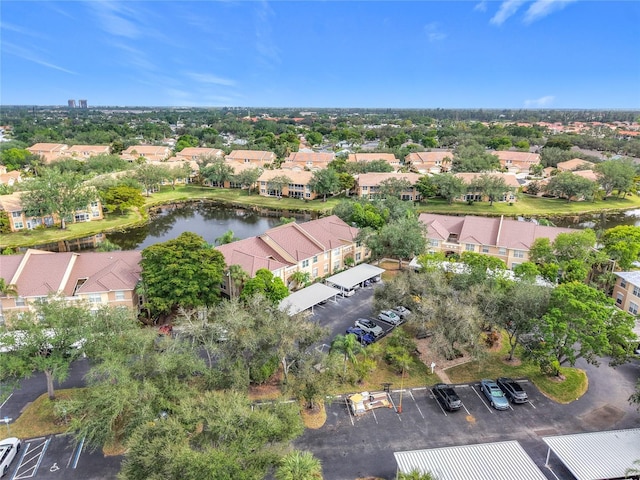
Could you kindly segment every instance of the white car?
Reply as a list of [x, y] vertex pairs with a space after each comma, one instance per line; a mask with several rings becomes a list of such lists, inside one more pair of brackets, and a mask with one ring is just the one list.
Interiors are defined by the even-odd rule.
[[355, 322], [355, 326], [363, 330], [364, 332], [373, 334], [376, 338], [380, 336], [384, 333], [383, 329], [371, 320], [363, 318], [358, 318]]
[[398, 306], [394, 308], [393, 307], [392, 311], [397, 314], [400, 318], [404, 320], [405, 319], [411, 314], [410, 310], [403, 306]]
[[399, 325], [402, 321], [402, 320], [397, 314], [390, 310], [384, 310], [378, 315], [378, 319], [394, 325]]
[[0, 441], [0, 478], [8, 473], [9, 467], [12, 462], [17, 455], [20, 450], [21, 444], [20, 440], [18, 438], [12, 437]]

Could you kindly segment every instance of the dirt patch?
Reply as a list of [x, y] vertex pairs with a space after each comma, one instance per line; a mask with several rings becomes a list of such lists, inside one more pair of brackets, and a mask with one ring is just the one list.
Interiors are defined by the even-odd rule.
[[272, 376], [266, 383], [258, 385], [250, 385], [249, 390], [249, 398], [252, 400], [272, 400], [280, 397], [282, 393], [281, 389], [282, 381], [282, 376], [280, 372], [277, 374]]

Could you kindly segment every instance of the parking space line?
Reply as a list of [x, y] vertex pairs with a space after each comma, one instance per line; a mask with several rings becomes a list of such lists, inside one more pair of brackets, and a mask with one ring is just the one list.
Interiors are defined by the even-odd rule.
[[422, 412], [418, 404], [418, 403], [412, 393], [410, 389], [409, 392], [409, 394], [416, 404], [416, 406], [419, 412], [423, 419], [425, 419], [425, 417]]
[[355, 425], [354, 422], [353, 416], [349, 405], [348, 403], [348, 399], [345, 397], [344, 399], [347, 410], [353, 427]]
[[412, 391], [416, 391], [427, 390], [427, 387], [416, 387], [412, 389]]
[[490, 408], [485, 401], [481, 395], [477, 392], [476, 388], [471, 387], [474, 392], [482, 402], [485, 407], [493, 414], [493, 409]]
[[527, 400], [527, 403], [533, 407], [535, 409], [536, 409], [535, 405], [529, 400]]
[[375, 420], [376, 424], [379, 424], [377, 418], [376, 413], [375, 415], [375, 410], [372, 409], [371, 411]]
[[81, 453], [84, 445], [85, 439], [87, 437], [83, 437], [78, 446], [75, 453], [76, 454], [71, 456], [67, 465], [67, 469], [68, 468], [72, 458], [74, 459], [72, 467], [74, 469], [76, 469], [79, 459]]
[[[17, 480], [30, 478], [34, 477], [41, 463], [45, 453], [51, 440], [51, 437], [40, 444], [36, 446], [30, 451], [33, 442], [29, 443], [13, 476], [11, 480]], [[20, 472], [20, 468], [27, 466], [22, 474]], [[36, 453], [25, 460], [26, 456], [34, 452]], [[40, 452], [36, 451], [41, 448]]]
[[447, 413], [440, 403], [436, 397], [433, 391], [433, 389], [430, 389], [431, 395], [435, 402], [441, 410], [444, 415], [447, 416], [449, 415]]
[[11, 393], [0, 406], [0, 409], [6, 404], [13, 395], [13, 393]]

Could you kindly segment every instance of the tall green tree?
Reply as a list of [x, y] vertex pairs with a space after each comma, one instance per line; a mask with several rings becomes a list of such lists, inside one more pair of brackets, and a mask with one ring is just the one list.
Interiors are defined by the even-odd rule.
[[218, 245], [222, 245], [231, 243], [240, 240], [239, 238], [235, 236], [232, 230], [229, 230], [219, 237], [218, 236], [215, 240], [215, 244]]
[[371, 251], [374, 258], [382, 258], [387, 256], [398, 259], [399, 265], [402, 268], [402, 261], [409, 259], [424, 253], [426, 246], [426, 227], [415, 215], [411, 215], [398, 220], [386, 223], [380, 230], [376, 232], [369, 228], [362, 229], [358, 235], [358, 239], [364, 242]]
[[635, 261], [639, 260], [640, 256], [640, 227], [634, 226], [620, 225], [607, 230], [605, 232], [601, 239], [603, 245], [603, 249], [610, 259], [615, 260], [622, 270], [629, 270]]
[[310, 189], [320, 195], [322, 195], [325, 202], [327, 195], [334, 194], [340, 190], [340, 182], [338, 174], [335, 170], [329, 168], [316, 170], [313, 174], [309, 183]]
[[631, 159], [622, 159], [620, 160], [608, 160], [596, 165], [594, 169], [598, 178], [598, 182], [605, 192], [605, 196], [610, 196], [615, 189], [622, 196], [631, 190], [634, 184], [634, 178], [637, 174], [637, 166]]
[[484, 197], [488, 197], [491, 206], [493, 206], [493, 202], [502, 198], [504, 195], [513, 190], [513, 188], [507, 185], [503, 177], [489, 174], [486, 172], [475, 178], [471, 183], [470, 189], [479, 193]]
[[550, 179], [546, 187], [546, 192], [557, 197], [566, 198], [568, 203], [573, 199], [591, 199], [596, 185], [593, 181], [575, 174], [573, 172], [565, 171], [557, 174]]
[[101, 197], [105, 207], [110, 211], [113, 211], [122, 214], [128, 209], [134, 207], [142, 207], [145, 201], [139, 189], [124, 185], [118, 185], [110, 188], [102, 193]]
[[292, 182], [291, 178], [286, 175], [277, 175], [267, 181], [267, 186], [268, 190], [275, 191], [277, 197], [281, 197], [284, 186], [288, 185]]
[[262, 173], [262, 168], [255, 168], [245, 169], [241, 171], [234, 175], [234, 180], [242, 186], [247, 188], [248, 195], [250, 195], [253, 187]]
[[566, 364], [573, 366], [578, 358], [583, 358], [589, 363], [597, 365], [600, 357], [610, 356], [613, 364], [626, 360], [632, 339], [636, 338], [633, 332], [634, 320], [629, 314], [614, 307], [613, 300], [601, 292], [580, 282], [572, 282], [559, 285], [552, 291], [548, 310], [539, 325], [540, 340], [531, 350], [531, 354], [543, 370], [555, 375], [559, 374], [560, 366]]
[[484, 146], [474, 143], [460, 144], [455, 148], [452, 163], [452, 171], [457, 173], [460, 172], [484, 172], [498, 169], [500, 165], [498, 157], [486, 151]]
[[262, 295], [274, 304], [278, 304], [283, 299], [289, 295], [289, 291], [288, 289], [280, 277], [275, 277], [272, 272], [263, 268], [256, 271], [256, 273], [254, 277], [246, 281], [240, 297], [246, 299], [258, 293]]
[[412, 189], [412, 185], [407, 179], [403, 178], [388, 178], [380, 182], [379, 189], [379, 195], [383, 197], [389, 197], [400, 198], [401, 194], [404, 192]]
[[0, 336], [0, 350], [4, 351], [0, 356], [0, 381], [9, 382], [28, 377], [35, 371], [44, 372], [46, 381], [48, 396], [52, 401], [55, 397], [54, 380], [60, 382], [67, 378], [71, 363], [81, 356], [84, 338], [88, 333], [84, 328], [91, 314], [85, 305], [69, 302], [61, 298], [51, 297], [35, 305], [35, 311], [26, 312], [22, 315], [11, 319], [11, 328]]
[[142, 282], [144, 286], [144, 296], [151, 309], [157, 313], [168, 312], [176, 306], [193, 307], [214, 305], [218, 300], [220, 284], [226, 267], [223, 254], [212, 247], [200, 236], [190, 232], [185, 232], [175, 239], [149, 246], [142, 251]]
[[75, 212], [79, 210], [86, 210], [90, 202], [97, 198], [97, 192], [91, 187], [85, 184], [83, 178], [77, 173], [61, 173], [58, 169], [48, 168], [42, 171], [39, 177], [34, 178], [25, 183], [21, 200], [23, 208], [27, 217], [57, 216], [60, 221], [60, 228], [65, 229], [67, 220], [73, 220]]
[[439, 196], [448, 201], [449, 204], [452, 204], [453, 200], [462, 196], [467, 190], [467, 186], [463, 180], [450, 173], [444, 173], [435, 176], [433, 180], [438, 192]]
[[223, 159], [214, 159], [213, 161], [205, 166], [200, 168], [200, 176], [215, 186], [222, 186], [226, 182], [232, 180], [234, 173], [233, 166], [229, 164]]
[[138, 166], [133, 173], [133, 178], [139, 182], [144, 186], [147, 198], [151, 193], [151, 192], [163, 182], [168, 176], [168, 172], [165, 167], [146, 163], [143, 163]]

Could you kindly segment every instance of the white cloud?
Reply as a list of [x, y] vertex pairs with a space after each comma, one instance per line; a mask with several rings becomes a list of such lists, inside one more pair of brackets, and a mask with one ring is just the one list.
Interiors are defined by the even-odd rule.
[[21, 46], [18, 46], [10, 43], [4, 42], [2, 47], [4, 52], [45, 67], [64, 72], [70, 74], [77, 75], [77, 72], [69, 70], [65, 68], [42, 59], [38, 54]]
[[524, 23], [528, 24], [538, 20], [556, 11], [558, 11], [564, 8], [569, 4], [574, 2], [577, 0], [537, 0], [528, 8], [524, 18]]
[[438, 23], [433, 22], [425, 25], [424, 30], [426, 34], [429, 41], [434, 42], [443, 40], [448, 36], [442, 32]]
[[256, 49], [261, 56], [263, 61], [268, 64], [281, 63], [280, 51], [273, 38], [271, 23], [271, 18], [275, 16], [274, 12], [266, 1], [263, 1], [255, 11], [255, 22], [256, 28], [255, 32], [256, 40]]
[[497, 13], [491, 18], [490, 23], [498, 26], [505, 22], [508, 18], [515, 14], [522, 4], [525, 3], [524, 0], [504, 0], [501, 4], [499, 9]]
[[538, 108], [547, 107], [551, 105], [555, 99], [555, 97], [551, 95], [547, 95], [536, 99], [528, 99], [524, 101], [524, 106], [531, 108]]
[[113, 35], [129, 38], [138, 38], [141, 34], [136, 22], [124, 17], [129, 17], [135, 20], [136, 16], [134, 11], [126, 5], [122, 3], [109, 1], [102, 1], [98, 2], [87, 2], [87, 4], [95, 13], [102, 26], [103, 30]]
[[236, 86], [236, 81], [232, 79], [224, 78], [213, 74], [190, 72], [188, 72], [185, 74], [195, 81], [200, 83], [215, 84], [225, 86]]
[[478, 3], [474, 6], [474, 10], [477, 11], [485, 12], [487, 9], [487, 0], [483, 0], [479, 3]]

